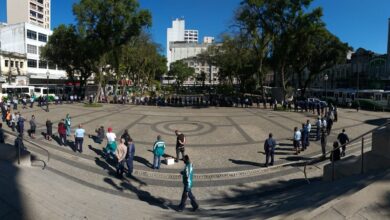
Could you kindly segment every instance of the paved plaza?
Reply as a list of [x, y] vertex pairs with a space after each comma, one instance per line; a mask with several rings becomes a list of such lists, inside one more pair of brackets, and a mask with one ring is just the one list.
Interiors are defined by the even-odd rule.
[[[69, 210], [69, 216], [63, 216], [61, 210], [48, 215], [54, 217], [79, 219], [85, 216], [89, 219], [118, 219], [137, 211], [137, 218], [157, 216], [162, 215], [168, 218], [175, 213], [175, 207], [178, 203], [182, 192], [182, 186], [180, 172], [184, 166], [182, 162], [172, 165], [162, 165], [159, 171], [151, 169], [153, 155], [151, 149], [157, 135], [161, 135], [167, 144], [166, 154], [174, 156], [176, 137], [173, 131], [177, 129], [183, 132], [187, 137], [186, 153], [190, 156], [195, 168], [195, 180], [193, 192], [204, 208], [200, 212], [209, 213], [212, 207], [223, 204], [225, 208], [253, 193], [261, 193], [276, 181], [275, 187], [283, 187], [283, 183], [295, 185], [306, 185], [302, 169], [293, 165], [300, 161], [306, 161], [321, 154], [319, 142], [312, 141], [307, 151], [295, 156], [292, 146], [293, 127], [300, 127], [308, 118], [314, 125], [317, 116], [307, 112], [285, 112], [254, 108], [182, 108], [126, 105], [105, 105], [100, 108], [86, 108], [81, 104], [50, 105], [50, 113], [37, 107], [20, 111], [25, 118], [30, 119], [31, 115], [35, 115], [38, 127], [36, 140], [25, 136], [25, 143], [37, 158], [31, 172], [21, 169], [20, 184], [35, 178], [31, 186], [24, 186], [33, 193], [25, 195], [36, 202], [48, 203], [51, 208]], [[84, 141], [84, 149], [82, 154], [74, 151], [71, 147], [59, 146], [55, 140], [48, 141], [40, 134], [46, 130], [44, 123], [48, 118], [54, 122], [53, 130], [56, 135], [57, 124], [68, 112], [72, 118], [72, 131], [81, 123], [88, 134], [93, 134], [98, 126], [111, 127], [119, 137], [126, 128], [134, 140], [136, 150], [134, 178], [117, 179], [115, 175], [115, 164], [102, 158], [102, 149], [106, 143], [98, 144], [91, 138], [86, 137]], [[389, 113], [381, 112], [356, 111], [349, 109], [339, 109], [339, 120], [334, 125], [328, 141], [328, 146], [344, 127], [351, 139], [379, 125], [389, 117]], [[275, 167], [263, 168], [265, 159], [263, 144], [269, 132], [273, 133], [277, 141]], [[316, 179], [322, 174], [322, 166], [309, 168], [309, 177]], [[348, 152], [359, 151], [358, 143], [352, 145]], [[46, 160], [47, 166], [43, 171], [38, 168], [42, 165], [39, 160]], [[104, 213], [103, 209], [115, 209], [115, 214]], [[38, 201], [34, 196], [46, 191]], [[97, 196], [92, 199], [86, 200], [87, 195]], [[9, 135], [8, 142], [12, 142], [13, 136]], [[32, 209], [39, 209], [38, 205], [32, 205]], [[56, 208], [55, 202], [62, 203]], [[3, 179], [10, 174], [2, 174]], [[64, 188], [62, 193], [55, 191]], [[82, 207], [79, 211], [74, 205]], [[26, 122], [26, 131], [30, 126]], [[127, 206], [133, 207], [125, 211]]]

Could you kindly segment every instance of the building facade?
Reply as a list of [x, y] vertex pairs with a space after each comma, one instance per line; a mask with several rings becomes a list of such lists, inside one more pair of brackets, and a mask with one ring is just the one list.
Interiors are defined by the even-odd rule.
[[56, 65], [40, 59], [40, 52], [42, 47], [45, 46], [52, 31], [29, 23], [17, 23], [19, 24], [6, 25], [0, 26], [0, 34], [1, 50], [3, 51], [21, 54], [26, 54], [26, 60], [27, 74], [29, 84], [36, 85], [46, 84], [47, 75], [49, 75], [49, 80], [50, 84], [54, 84], [61, 83], [68, 78], [65, 71], [58, 69]]
[[7, 0], [7, 20], [8, 24], [13, 24], [20, 23], [24, 22], [36, 25], [43, 28], [50, 30], [51, 26], [50, 27], [51, 17], [51, 9], [50, 11], [51, 4], [51, 0]]
[[27, 70], [27, 55], [13, 52], [9, 52], [0, 50], [0, 82], [2, 83], [6, 83], [14, 85], [28, 85]]

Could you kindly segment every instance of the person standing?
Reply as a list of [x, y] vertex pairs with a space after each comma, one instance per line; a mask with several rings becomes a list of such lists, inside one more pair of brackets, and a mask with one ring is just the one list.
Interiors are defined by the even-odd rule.
[[128, 146], [126, 158], [126, 161], [128, 169], [128, 176], [131, 176], [133, 171], [133, 162], [135, 154], [135, 144], [133, 142], [132, 138], [129, 138], [127, 147]]
[[116, 149], [115, 155], [117, 159], [117, 163], [116, 170], [117, 175], [119, 178], [123, 177], [124, 168], [125, 158], [127, 154], [127, 148], [124, 142], [126, 141], [122, 138], [121, 138], [118, 146]]
[[35, 95], [33, 94], [30, 98], [30, 108], [33, 108], [33, 106], [35, 99]]
[[66, 140], [66, 130], [65, 121], [63, 118], [58, 124], [58, 130], [59, 138], [59, 142], [60, 146], [65, 145], [66, 145], [67, 141]]
[[337, 122], [338, 118], [338, 110], [336, 104], [334, 107], [334, 122]]
[[121, 135], [121, 139], [122, 137], [125, 141], [125, 145], [128, 146], [129, 146], [129, 144], [131, 137], [129, 133], [128, 134], [128, 129], [125, 129], [123, 134]]
[[47, 130], [46, 134], [45, 139], [51, 141], [52, 135], [52, 128], [53, 122], [52, 124], [51, 120], [47, 119], [46, 124], [46, 130]]
[[327, 134], [330, 135], [332, 129], [333, 123], [333, 121], [331, 117], [330, 116], [329, 114], [326, 121], [328, 122], [326, 122], [326, 126]]
[[14, 97], [13, 98], [13, 102], [14, 108], [12, 109], [17, 110], [18, 100], [16, 96]]
[[24, 124], [25, 120], [21, 114], [19, 114], [18, 123], [17, 121], [19, 132], [19, 133], [22, 137], [24, 133]]
[[324, 159], [326, 156], [326, 149], [327, 141], [327, 137], [324, 130], [322, 130], [321, 135], [321, 145], [322, 155]]
[[308, 134], [307, 131], [305, 124], [302, 124], [301, 135], [301, 151], [305, 151], [307, 147], [307, 143], [306, 142]]
[[104, 126], [100, 126], [99, 128], [95, 130], [96, 134], [96, 139], [97, 143], [101, 144], [103, 142], [105, 135], [105, 131]]
[[15, 131], [17, 120], [15, 112], [13, 112], [11, 116], [11, 126], [13, 133]]
[[0, 143], [4, 143], [3, 144], [5, 143], [4, 132], [2, 127], [2, 123], [0, 123]]
[[321, 130], [322, 124], [321, 119], [319, 116], [318, 119], [316, 123], [316, 129], [317, 127], [316, 131], [317, 133], [316, 137], [316, 141], [319, 141], [321, 138]]
[[311, 130], [312, 124], [311, 126], [310, 120], [307, 120], [306, 124], [307, 134], [306, 139], [306, 143], [307, 147], [310, 146], [310, 136]]
[[70, 136], [71, 132], [71, 116], [70, 118], [69, 114], [67, 114], [65, 119], [66, 135], [69, 136]]
[[182, 160], [184, 157], [185, 149], [184, 145], [186, 142], [186, 140], [184, 134], [177, 130], [175, 130], [175, 133], [177, 137], [176, 142], [176, 158], [175, 162], [178, 162], [179, 158], [179, 155], [181, 152], [182, 156]]
[[295, 127], [294, 130], [293, 141], [293, 145], [296, 152], [296, 154], [297, 156], [300, 152], [300, 145], [301, 137], [301, 133], [298, 129], [298, 127]]
[[183, 161], [185, 164], [184, 170], [182, 171], [181, 172], [183, 185], [184, 187], [182, 195], [180, 205], [179, 203], [178, 211], [181, 212], [183, 211], [186, 205], [187, 198], [189, 197], [191, 202], [192, 207], [195, 212], [199, 207], [195, 197], [192, 192], [193, 182], [193, 167], [192, 163], [191, 163], [188, 155], [184, 155]]
[[271, 133], [270, 132], [269, 137], [264, 143], [264, 148], [266, 156], [265, 168], [266, 166], [267, 168], [269, 159], [271, 156], [271, 160], [270, 165], [273, 166], [274, 160], [274, 153], [276, 145], [276, 143], [274, 139], [273, 138], [273, 134]]
[[166, 147], [165, 143], [160, 135], [159, 136], [158, 134], [157, 139], [153, 146], [153, 152], [154, 156], [153, 163], [153, 169], [160, 169], [161, 160], [161, 156], [165, 154], [164, 153]]
[[335, 161], [337, 161], [341, 159], [341, 155], [339, 147], [339, 144], [336, 140], [333, 144], [333, 151], [332, 151], [330, 156], [330, 160], [334, 162]]
[[340, 142], [342, 150], [341, 155], [343, 157], [345, 156], [346, 146], [348, 142], [349, 144], [349, 140], [350, 141], [348, 136], [345, 132], [345, 129], [343, 129], [341, 134], [340, 132], [339, 136], [338, 134], [337, 140]]
[[112, 128], [110, 127], [109, 127], [106, 134], [107, 141], [107, 145], [106, 146], [103, 150], [103, 151], [106, 155], [106, 157], [109, 156], [113, 155], [115, 153], [117, 146], [116, 142], [116, 138], [117, 138], [115, 133], [114, 133]]
[[30, 126], [29, 134], [32, 139], [35, 139], [36, 126], [35, 117], [33, 114], [30, 121], [29, 120]]
[[10, 108], [8, 111], [7, 109], [6, 118], [6, 122], [8, 126], [11, 126], [11, 122], [12, 116]]
[[80, 123], [78, 127], [75, 131], [75, 145], [76, 151], [78, 150], [81, 154], [83, 150], [82, 147], [84, 138], [85, 130], [83, 129], [81, 124]]

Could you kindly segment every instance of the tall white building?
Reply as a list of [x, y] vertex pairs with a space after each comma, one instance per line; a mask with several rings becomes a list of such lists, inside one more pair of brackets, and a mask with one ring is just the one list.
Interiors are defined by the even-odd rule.
[[41, 47], [45, 46], [52, 31], [29, 23], [17, 23], [19, 24], [4, 25], [0, 27], [0, 34], [1, 50], [3, 51], [21, 54], [26, 54], [27, 62], [27, 76], [30, 84], [37, 85], [42, 84], [46, 84], [47, 74], [49, 72], [49, 82], [54, 84], [60, 81], [63, 81], [67, 79], [67, 75], [65, 71], [59, 70], [55, 64], [40, 59]]
[[7, 0], [7, 24], [14, 24], [24, 22], [37, 25], [41, 27], [46, 29], [50, 29], [51, 15], [51, 9], [50, 11], [51, 4], [51, 0]]
[[198, 38], [199, 34], [198, 30], [186, 30], [185, 27], [185, 21], [186, 20], [177, 18], [178, 19], [173, 20], [172, 23], [172, 27], [167, 29], [167, 43], [166, 47], [167, 51], [167, 61], [168, 68], [173, 61], [172, 60], [172, 53], [170, 48], [170, 44], [174, 42], [179, 42], [196, 43], [198, 42]]

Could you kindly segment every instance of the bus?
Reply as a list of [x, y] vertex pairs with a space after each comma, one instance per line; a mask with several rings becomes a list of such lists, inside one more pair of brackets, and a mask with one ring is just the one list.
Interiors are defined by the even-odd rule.
[[34, 92], [34, 86], [16, 86], [4, 84], [2, 84], [2, 97], [16, 96], [19, 97], [28, 97], [28, 98], [32, 96]]

